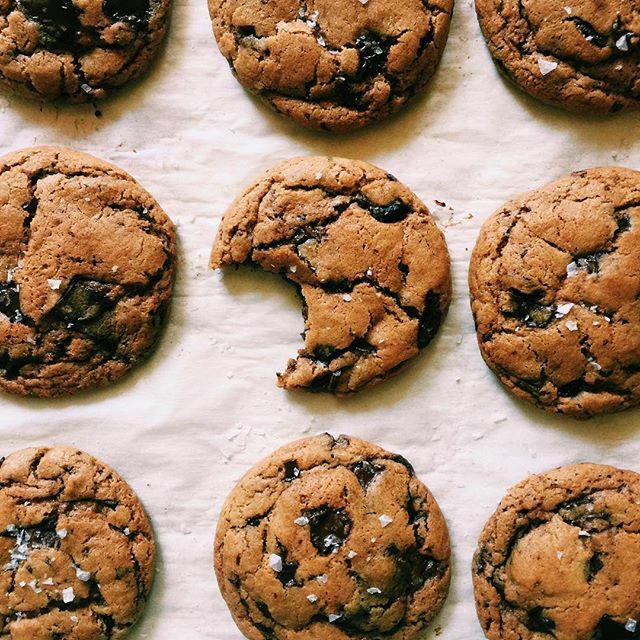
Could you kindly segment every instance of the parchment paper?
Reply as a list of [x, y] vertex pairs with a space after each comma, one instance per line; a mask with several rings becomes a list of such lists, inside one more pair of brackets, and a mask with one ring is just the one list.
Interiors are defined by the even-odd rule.
[[[213, 41], [205, 0], [176, 0], [167, 47], [149, 75], [100, 107], [104, 116], [97, 118], [92, 107], [44, 107], [12, 97], [0, 97], [0, 149], [2, 153], [33, 144], [54, 143], [76, 147], [120, 165], [149, 189], [179, 226], [181, 265], [173, 310], [159, 350], [150, 363], [113, 388], [64, 401], [33, 401], [0, 396], [0, 440], [2, 453], [33, 445], [71, 444], [98, 456], [116, 468], [138, 492], [153, 520], [160, 552], [156, 584], [144, 619], [131, 636], [133, 640], [241, 639], [219, 594], [212, 570], [212, 543], [218, 510], [237, 479], [257, 460], [289, 440], [326, 430], [366, 438], [407, 457], [439, 500], [449, 523], [454, 548], [455, 576], [446, 607], [424, 638], [433, 638], [439, 626], [442, 640], [479, 640], [483, 637], [474, 613], [469, 564], [479, 532], [508, 487], [533, 472], [576, 461], [592, 460], [640, 470], [640, 411], [632, 411], [586, 423], [551, 417], [511, 399], [482, 362], [476, 345], [466, 283], [468, 260], [480, 225], [502, 202], [519, 192], [540, 186], [574, 169], [619, 163], [640, 170], [640, 120], [636, 113], [608, 119], [577, 117], [541, 105], [515, 91], [497, 75], [483, 42], [470, 0], [459, 1], [443, 63], [427, 92], [408, 109], [385, 123], [342, 137], [305, 132], [265, 108], [239, 88]], [[273, 163], [297, 154], [328, 154], [368, 159], [396, 175], [426, 202], [445, 228], [454, 268], [455, 299], [443, 329], [431, 347], [401, 376], [351, 400], [284, 392], [275, 387], [275, 375], [301, 345], [302, 316], [293, 290], [274, 276], [243, 270], [223, 275], [207, 270], [208, 254], [220, 216], [233, 197]], [[434, 199], [447, 202], [447, 208], [434, 206]]]

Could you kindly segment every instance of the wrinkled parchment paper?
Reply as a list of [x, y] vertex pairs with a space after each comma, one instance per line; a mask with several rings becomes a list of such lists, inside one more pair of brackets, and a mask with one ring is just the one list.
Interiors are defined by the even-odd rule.
[[[408, 109], [385, 123], [342, 137], [305, 132], [276, 115], [246, 94], [233, 78], [211, 35], [205, 0], [177, 0], [167, 46], [147, 78], [100, 106], [104, 116], [97, 118], [92, 107], [42, 106], [0, 95], [0, 152], [43, 143], [70, 145], [120, 165], [152, 192], [179, 227], [181, 266], [169, 327], [153, 360], [113, 388], [62, 401], [22, 400], [0, 395], [0, 438], [2, 453], [33, 445], [71, 444], [98, 456], [116, 468], [138, 492], [154, 523], [159, 549], [157, 580], [144, 619], [132, 634], [132, 640], [242, 640], [217, 590], [212, 570], [212, 541], [219, 507], [237, 479], [257, 460], [289, 440], [325, 430], [364, 437], [407, 457], [439, 500], [449, 523], [454, 549], [455, 573], [448, 604], [424, 638], [434, 638], [438, 626], [443, 640], [480, 640], [483, 636], [474, 614], [469, 565], [479, 531], [508, 487], [528, 474], [571, 462], [592, 460], [640, 470], [640, 410], [585, 423], [550, 417], [507, 396], [483, 363], [476, 346], [465, 281], [469, 257], [481, 223], [506, 199], [578, 168], [616, 163], [640, 170], [640, 119], [636, 113], [608, 119], [577, 117], [540, 105], [511, 88], [498, 75], [484, 46], [470, 0], [459, 1], [442, 65], [428, 91]], [[293, 289], [272, 275], [242, 270], [224, 275], [207, 270], [208, 253], [221, 215], [234, 196], [275, 162], [299, 154], [333, 154], [370, 160], [396, 175], [425, 201], [444, 227], [453, 261], [455, 298], [444, 328], [429, 349], [400, 377], [350, 400], [283, 392], [275, 387], [275, 375], [301, 345], [302, 316]]]

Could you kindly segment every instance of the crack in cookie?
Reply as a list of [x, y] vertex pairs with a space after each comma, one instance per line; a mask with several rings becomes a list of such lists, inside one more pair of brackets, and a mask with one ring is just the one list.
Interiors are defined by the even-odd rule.
[[408, 640], [418, 634], [435, 616], [445, 601], [450, 579], [450, 552], [447, 527], [435, 500], [404, 459], [361, 440], [345, 436], [336, 439], [326, 434], [286, 445], [253, 468], [228, 497], [219, 520], [215, 546], [215, 566], [221, 591], [239, 628], [247, 637], [280, 640], [299, 634], [320, 637], [325, 635], [363, 640], [370, 638]]
[[0, 386], [13, 393], [48, 397], [73, 393], [82, 389], [116, 380], [148, 355], [155, 345], [171, 295], [175, 266], [175, 229], [157, 203], [127, 174], [96, 159], [61, 148], [43, 147], [18, 152], [0, 159], [0, 206], [2, 210], [0, 265], [0, 349]]
[[305, 347], [278, 377], [280, 386], [289, 389], [300, 388], [346, 395], [379, 382], [398, 372], [435, 337], [450, 303], [450, 262], [444, 238], [423, 203], [392, 176], [364, 162], [332, 158], [311, 157], [294, 159], [277, 166], [241, 195], [225, 214], [214, 245], [211, 261], [212, 269], [246, 262], [281, 275], [296, 286], [303, 301]]
[[549, 411], [584, 417], [625, 409], [640, 403], [640, 338], [637, 331], [640, 289], [638, 248], [640, 241], [640, 173], [620, 168], [579, 171], [554, 183], [508, 202], [484, 225], [473, 254], [469, 275], [474, 317], [482, 356], [508, 389]]

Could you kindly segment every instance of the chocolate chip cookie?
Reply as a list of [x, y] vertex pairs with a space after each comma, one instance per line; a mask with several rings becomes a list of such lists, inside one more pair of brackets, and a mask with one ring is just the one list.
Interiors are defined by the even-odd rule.
[[435, 0], [428, 2], [417, 0], [348, 0], [344, 2], [333, 0], [274, 0], [267, 2], [252, 0], [208, 0], [217, 43], [239, 81], [249, 90], [260, 96], [281, 113], [308, 127], [339, 131], [357, 128], [384, 117], [400, 108], [432, 77], [445, 48], [454, 0]]
[[446, 524], [433, 496], [415, 476], [413, 468], [404, 458], [352, 437], [323, 435], [289, 443], [258, 464], [243, 477], [226, 501], [218, 525], [215, 547], [215, 568], [222, 593], [240, 630], [251, 640], [381, 639], [408, 640], [418, 634], [443, 606], [450, 580], [450, 549]]
[[504, 73], [525, 91], [541, 100], [575, 112], [609, 113], [640, 108], [640, 13], [636, 0], [476, 0], [478, 17], [493, 58]]
[[95, 158], [59, 147], [39, 147], [16, 152], [0, 158], [0, 386], [15, 394], [48, 397], [72, 394], [86, 388], [114, 381], [143, 359], [154, 346], [172, 292], [176, 246], [174, 226], [153, 198], [126, 173]]
[[445, 241], [424, 204], [394, 177], [365, 162], [337, 158], [309, 157], [293, 159], [278, 165], [245, 191], [231, 206], [223, 218], [212, 253], [211, 265], [214, 269], [233, 264], [250, 263], [279, 274], [295, 284], [304, 302], [305, 347], [278, 377], [279, 385], [288, 389], [300, 388], [346, 395], [379, 382], [396, 373], [434, 337], [448, 307], [450, 296], [450, 263]]
[[640, 190], [640, 173], [622, 168], [601, 168], [576, 172], [545, 187], [512, 199], [490, 218], [483, 227], [471, 260], [470, 285], [479, 344], [485, 361], [509, 390], [549, 411], [584, 417], [620, 410], [640, 403]]
[[473, 578], [478, 616], [488, 640], [542, 640], [546, 639], [581, 640], [618, 640], [640, 638], [640, 474], [597, 464], [580, 464], [565, 467], [529, 478], [511, 489], [485, 526], [473, 562]]
[[0, 0], [0, 84], [24, 95], [46, 100], [62, 98], [72, 102], [103, 98], [113, 88], [121, 85], [142, 72], [154, 57], [165, 33], [170, 0]]
[[139, 616], [152, 585], [155, 557], [155, 543], [149, 522], [141, 504], [131, 489], [112, 469], [85, 453], [66, 447], [24, 449], [0, 461], [0, 635], [11, 640], [105, 640], [122, 638]]

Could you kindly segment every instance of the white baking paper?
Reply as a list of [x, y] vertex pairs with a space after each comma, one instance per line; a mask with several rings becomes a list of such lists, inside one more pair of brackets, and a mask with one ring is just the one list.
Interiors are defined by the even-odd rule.
[[[604, 119], [574, 116], [536, 103], [502, 81], [489, 58], [469, 0], [458, 4], [442, 66], [426, 93], [403, 112], [385, 122], [350, 135], [332, 136], [304, 131], [264, 107], [239, 87], [213, 41], [205, 0], [177, 0], [167, 46], [148, 77], [101, 106], [103, 117], [95, 117], [93, 107], [40, 106], [14, 97], [0, 97], [0, 153], [44, 142], [68, 145], [111, 161], [127, 170], [152, 192], [179, 227], [181, 259], [175, 302], [161, 346], [152, 361], [113, 388], [62, 401], [39, 401], [0, 396], [0, 440], [2, 453], [33, 445], [71, 444], [96, 455], [115, 467], [139, 493], [153, 521], [160, 551], [157, 578], [145, 618], [132, 634], [132, 640], [241, 640], [216, 586], [212, 568], [212, 544], [217, 515], [226, 494], [253, 463], [287, 441], [326, 430], [366, 438], [407, 457], [439, 500], [449, 523], [454, 551], [455, 575], [447, 605], [425, 637], [446, 640], [481, 640], [482, 633], [475, 617], [470, 576], [470, 561], [479, 532], [508, 487], [528, 474], [571, 462], [589, 460], [640, 469], [640, 411], [632, 411], [586, 423], [551, 417], [510, 398], [484, 365], [476, 346], [466, 282], [469, 256], [481, 223], [506, 199], [582, 167], [618, 164], [640, 169], [640, 120], [637, 113]], [[454, 267], [455, 299], [441, 334], [405, 374], [353, 399], [287, 393], [275, 387], [275, 375], [301, 345], [302, 316], [294, 290], [272, 275], [242, 270], [223, 275], [207, 270], [208, 253], [221, 215], [234, 196], [275, 162], [300, 154], [328, 154], [367, 159], [393, 173], [427, 203], [445, 229]]]

